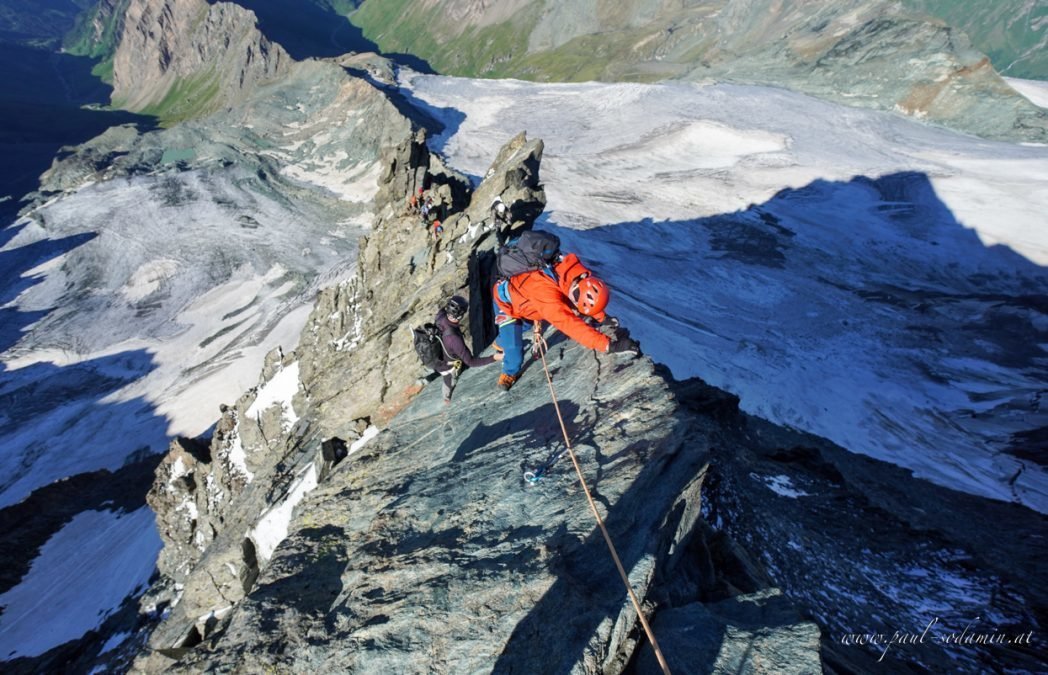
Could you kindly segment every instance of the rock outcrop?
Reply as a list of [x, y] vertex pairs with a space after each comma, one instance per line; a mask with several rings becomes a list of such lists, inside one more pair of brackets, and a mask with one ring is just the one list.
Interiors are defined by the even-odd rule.
[[151, 112], [169, 120], [180, 119], [214, 111], [286, 73], [293, 62], [283, 48], [267, 39], [257, 30], [253, 13], [238, 5], [222, 2], [211, 4], [203, 0], [132, 0], [124, 16], [123, 32], [114, 58], [113, 99], [115, 105], [129, 110]]
[[[258, 387], [225, 412], [207, 452], [176, 443], [162, 465], [150, 496], [167, 546], [160, 565], [168, 582], [157, 591], [161, 603], [177, 597], [170, 616], [153, 635], [154, 657], [163, 665], [166, 655], [214, 635], [219, 620], [252, 589], [255, 580], [286, 533], [292, 509], [357, 442], [391, 420], [421, 389], [421, 370], [411, 345], [409, 326], [431, 319], [434, 306], [454, 292], [462, 292], [480, 245], [492, 246], [496, 233], [485, 220], [492, 196], [519, 201], [518, 214], [539, 214], [544, 200], [537, 174], [542, 142], [529, 142], [522, 135], [508, 144], [484, 185], [473, 195], [467, 180], [448, 170], [426, 148], [422, 131], [387, 152], [387, 171], [381, 176], [376, 221], [371, 235], [362, 242], [355, 277], [321, 293], [295, 353], [272, 355]], [[438, 241], [407, 207], [406, 197], [420, 187], [433, 196], [447, 228]], [[142, 668], [161, 667], [147, 661]]]
[[[513, 204], [513, 219], [519, 228], [531, 223], [546, 203], [537, 172], [543, 143], [518, 136], [503, 149], [484, 181], [470, 197], [469, 181], [445, 168], [439, 158], [427, 151], [422, 133], [398, 146], [387, 156], [387, 172], [380, 178], [378, 218], [371, 234], [362, 241], [356, 277], [322, 292], [304, 331], [299, 349], [304, 387], [319, 420], [368, 417], [384, 425], [418, 392], [419, 361], [412, 347], [411, 328], [431, 320], [437, 306], [456, 292], [472, 296], [472, 326], [481, 327], [485, 293], [489, 294], [486, 272], [492, 261], [496, 237], [487, 211], [496, 195]], [[436, 241], [416, 215], [406, 213], [406, 198], [420, 187], [435, 197], [445, 233]]]
[[[468, 372], [461, 379], [453, 408], [444, 408], [437, 386], [425, 389], [371, 442], [338, 466], [297, 512], [288, 537], [210, 646], [186, 655], [175, 668], [185, 673], [227, 667], [325, 672], [462, 672], [467, 671], [614, 672], [624, 665], [638, 639], [633, 612], [566, 457], [536, 486], [524, 482], [522, 469], [564, 447], [540, 364], [533, 364], [511, 396], [493, 397], [495, 369]], [[678, 415], [674, 397], [648, 361], [596, 354], [571, 343], [555, 341], [550, 357], [564, 411], [620, 555], [642, 597], [698, 518], [701, 476], [707, 455], [703, 444], [689, 442], [688, 420]]]
[[[564, 458], [543, 482], [529, 488], [522, 473], [564, 447], [544, 377], [535, 362], [511, 395], [494, 398], [495, 369], [465, 373], [450, 409], [439, 401], [412, 349], [409, 328], [431, 318], [434, 308], [453, 292], [472, 296], [472, 338], [482, 348], [492, 249], [500, 235], [486, 217], [495, 195], [511, 205], [512, 228], [528, 228], [545, 203], [538, 172], [543, 144], [520, 135], [506, 144], [476, 191], [428, 152], [423, 131], [389, 151], [375, 227], [362, 245], [355, 278], [322, 292], [295, 353], [272, 355], [259, 386], [226, 411], [207, 450], [184, 441], [173, 445], [150, 494], [166, 544], [161, 566], [166, 578], [149, 596], [167, 612], [135, 667], [144, 671], [212, 669], [234, 664], [252, 668], [399, 671], [532, 668], [614, 673], [625, 667], [639, 641], [636, 618]], [[549, 359], [566, 420], [633, 582], [644, 598], [678, 564], [696, 528], [708, 450], [665, 379], [649, 361], [595, 353], [555, 338]], [[436, 197], [447, 229], [436, 240], [405, 205], [418, 186]], [[579, 608], [570, 630], [547, 628], [567, 605]]]
[[[294, 491], [305, 483], [301, 476], [313, 470], [313, 485], [324, 469], [324, 453], [317, 453], [316, 465], [298, 462], [292, 475], [281, 459], [297, 455], [298, 447], [286, 445], [295, 435], [289, 431], [297, 419], [294, 400], [299, 374], [293, 355], [284, 356], [278, 349], [269, 355], [259, 386], [246, 393], [234, 407], [224, 409], [209, 446], [183, 439], [176, 440], [156, 471], [156, 480], [146, 499], [157, 514], [158, 528], [165, 544], [157, 566], [167, 582], [174, 584], [179, 593], [178, 613], [191, 619], [187, 622], [171, 621], [157, 635], [166, 640], [172, 626], [181, 645], [210, 633], [216, 616], [227, 611], [252, 589], [261, 565], [267, 561], [286, 530], [286, 519], [280, 509], [288, 502], [288, 512], [302, 496]], [[263, 511], [271, 504], [276, 515], [268, 519]]]
[[902, 468], [850, 453], [824, 440], [781, 428], [745, 415], [736, 424], [737, 433], [714, 446], [710, 479], [706, 483], [706, 519], [756, 558], [771, 579], [824, 630], [823, 659], [840, 671], [877, 672], [888, 664], [894, 669], [922, 667], [931, 671], [998, 672], [1034, 672], [1048, 656], [1045, 645], [1025, 637], [1028, 631], [1042, 631], [1048, 606], [1048, 585], [1040, 561], [1048, 550], [1048, 518], [1026, 507], [977, 497], [918, 480]]

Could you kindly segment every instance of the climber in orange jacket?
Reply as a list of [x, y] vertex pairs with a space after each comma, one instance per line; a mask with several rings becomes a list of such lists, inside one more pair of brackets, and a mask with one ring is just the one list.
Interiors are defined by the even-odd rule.
[[605, 310], [610, 297], [609, 288], [585, 267], [574, 253], [556, 255], [550, 262], [539, 269], [523, 272], [506, 279], [501, 279], [493, 286], [493, 296], [496, 312], [495, 321], [500, 333], [495, 344], [504, 351], [503, 367], [497, 386], [508, 391], [515, 383], [523, 364], [523, 322], [533, 322], [535, 330], [535, 343], [540, 339], [543, 320], [548, 322], [570, 338], [588, 348], [603, 352], [639, 354], [639, 345], [627, 336], [612, 339], [590, 325], [583, 317], [589, 317], [599, 324], [608, 319]]

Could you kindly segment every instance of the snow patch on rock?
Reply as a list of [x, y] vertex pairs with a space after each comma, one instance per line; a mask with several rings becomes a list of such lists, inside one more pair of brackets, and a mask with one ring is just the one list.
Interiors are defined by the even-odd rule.
[[[300, 475], [284, 500], [266, 512], [250, 532], [250, 537], [254, 543], [259, 557], [264, 561], [269, 561], [278, 546], [287, 536], [294, 509], [318, 484], [318, 473], [315, 464], [310, 464]], [[353, 454], [378, 435], [379, 429], [371, 424], [359, 439], [349, 446], [349, 455]]]
[[230, 467], [234, 473], [240, 473], [245, 479], [247, 484], [253, 480], [254, 475], [249, 469], [247, 465], [247, 455], [239, 431], [239, 419], [230, 434], [231, 441], [229, 445], [228, 452], [226, 456]]
[[283, 368], [259, 389], [256, 399], [245, 413], [249, 418], [258, 419], [263, 412], [276, 405], [281, 408], [285, 430], [290, 429], [299, 418], [292, 404], [292, 398], [297, 393], [299, 386], [299, 364], [296, 362]]
[[301, 502], [304, 497], [318, 485], [318, 475], [315, 465], [311, 464], [297, 480], [286, 498], [276, 506], [265, 513], [250, 534], [260, 558], [265, 561], [270, 560], [279, 543], [286, 538], [294, 508]]
[[767, 476], [760, 476], [751, 472], [750, 477], [756, 481], [758, 481], [777, 494], [784, 497], [795, 499], [799, 497], [809, 496], [809, 494], [801, 490], [794, 488], [791, 480], [787, 475]]

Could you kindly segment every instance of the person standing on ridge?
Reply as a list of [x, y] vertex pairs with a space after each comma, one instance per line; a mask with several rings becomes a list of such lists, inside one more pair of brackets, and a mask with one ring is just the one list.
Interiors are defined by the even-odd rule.
[[460, 323], [468, 309], [468, 301], [460, 296], [453, 296], [438, 312], [434, 321], [440, 332], [445, 354], [445, 358], [436, 371], [442, 376], [442, 391], [445, 404], [449, 404], [460, 373], [463, 367], [480, 367], [503, 359], [501, 352], [485, 357], [474, 357], [471, 351], [466, 344], [460, 328]]
[[511, 224], [510, 216], [508, 207], [502, 200], [500, 196], [496, 196], [490, 207], [491, 217], [491, 224], [490, 228], [495, 230], [498, 245], [501, 246], [505, 243]]
[[434, 206], [432, 196], [426, 196], [424, 200], [423, 200], [419, 209], [419, 214], [421, 218], [423, 225], [428, 228], [429, 224], [429, 217]]
[[541, 339], [542, 321], [548, 322], [567, 336], [586, 347], [600, 352], [640, 354], [638, 343], [625, 335], [612, 338], [590, 325], [587, 320], [617, 328], [617, 321], [607, 316], [605, 309], [610, 298], [610, 291], [603, 281], [593, 276], [574, 253], [563, 255], [559, 252], [559, 239], [552, 234], [531, 230], [523, 233], [520, 238], [500, 250], [497, 266], [500, 277], [492, 289], [498, 333], [495, 345], [504, 351], [502, 370], [498, 382], [499, 388], [507, 392], [516, 381], [523, 366], [523, 323], [534, 323], [533, 351]]

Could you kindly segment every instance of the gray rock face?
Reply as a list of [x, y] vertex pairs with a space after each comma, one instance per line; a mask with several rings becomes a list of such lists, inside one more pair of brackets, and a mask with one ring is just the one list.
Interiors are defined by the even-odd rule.
[[[169, 506], [160, 521], [174, 547], [165, 565], [183, 576], [158, 585], [150, 597], [168, 609], [134, 666], [136, 671], [443, 672], [653, 672], [654, 662], [566, 456], [535, 485], [522, 477], [562, 450], [560, 429], [540, 363], [531, 362], [510, 393], [496, 391], [497, 367], [465, 371], [450, 406], [443, 404], [438, 385], [425, 386], [406, 329], [429, 318], [447, 294], [469, 290], [474, 344], [485, 345], [484, 287], [495, 233], [484, 219], [493, 195], [502, 195], [523, 228], [541, 210], [540, 143], [520, 136], [507, 143], [475, 192], [440, 165], [417, 134], [389, 151], [375, 226], [362, 246], [356, 277], [322, 293], [295, 353], [271, 355], [259, 387], [237, 403], [235, 420], [252, 480], [207, 516], [215, 531], [205, 551], [191, 551], [190, 528], [174, 519], [181, 497], [167, 495], [174, 471], [162, 468], [153, 492]], [[553, 335], [548, 364], [572, 442], [619, 554], [674, 672], [763, 672], [874, 671], [883, 653], [890, 667], [1034, 669], [1046, 654], [1039, 644], [983, 650], [940, 644], [886, 646], [894, 631], [918, 631], [935, 618], [942, 639], [978, 615], [1009, 631], [1038, 631], [1046, 604], [1040, 519], [1027, 509], [954, 493], [915, 479], [902, 469], [848, 453], [825, 441], [740, 414], [736, 399], [697, 381], [675, 382], [647, 359], [598, 354]], [[435, 241], [403, 201], [419, 183], [447, 204], [447, 231]], [[231, 474], [233, 435], [224, 421], [199, 476]], [[295, 385], [278, 399], [272, 390], [297, 368]], [[188, 462], [187, 449], [176, 447], [164, 466]], [[882, 635], [880, 645], [848, 636]]]
[[[203, 555], [219, 547], [210, 548], [216, 537], [225, 527], [228, 513], [255, 476], [272, 469], [273, 456], [282, 450], [280, 444], [287, 430], [289, 415], [294, 415], [294, 407], [282, 401], [269, 404], [264, 392], [280, 375], [285, 379], [298, 371], [285, 371], [295, 360], [294, 353], [286, 356], [278, 348], [268, 355], [258, 386], [248, 392], [231, 408], [223, 406], [222, 416], [217, 423], [209, 445], [205, 447], [197, 441], [176, 439], [158, 468], [155, 482], [147, 497], [147, 501], [156, 514], [160, 532], [165, 545], [157, 564], [160, 572], [175, 582], [189, 585], [185, 599], [187, 606], [210, 605], [214, 586], [220, 586], [213, 575], [207, 575], [213, 583], [205, 591], [206, 600], [195, 602], [192, 586], [191, 571]], [[244, 562], [238, 551], [235, 556], [237, 565], [236, 578], [245, 589], [250, 588], [252, 575], [257, 573], [257, 563]], [[225, 590], [219, 594], [228, 599], [239, 596]]]
[[[533, 486], [522, 477], [565, 448], [545, 378], [537, 361], [509, 394], [496, 396], [497, 368], [465, 372], [451, 407], [443, 404], [437, 385], [426, 387], [404, 327], [430, 319], [440, 301], [468, 285], [474, 300], [474, 337], [482, 343], [484, 273], [496, 231], [485, 219], [494, 195], [510, 204], [515, 227], [527, 227], [543, 206], [538, 170], [543, 145], [521, 135], [504, 146], [476, 192], [441, 166], [418, 135], [391, 151], [379, 199], [381, 217], [363, 245], [355, 278], [320, 295], [297, 352], [268, 362], [259, 389], [246, 395], [221, 421], [205, 463], [177, 444], [161, 467], [151, 495], [167, 544], [164, 567], [170, 581], [155, 588], [150, 600], [170, 605], [135, 670], [192, 672], [230, 668], [356, 672], [460, 672], [464, 670], [621, 672], [640, 641], [636, 618], [566, 456]], [[691, 592], [667, 582], [686, 561], [700, 515], [700, 491], [708, 455], [702, 423], [682, 409], [668, 382], [648, 360], [596, 353], [554, 336], [548, 360], [570, 435], [620, 556], [640, 597]], [[446, 234], [436, 241], [401, 205], [417, 184], [447, 202]], [[271, 408], [272, 418], [259, 414], [257, 399], [289, 368], [299, 368], [301, 390], [289, 401], [299, 421], [288, 427], [283, 407]], [[251, 481], [238, 480], [230, 446], [238, 441], [250, 467]], [[224, 486], [219, 500], [201, 499], [208, 485]], [[194, 547], [205, 522], [207, 546]], [[719, 586], [714, 572], [702, 585]]]
[[[1026, 507], [974, 497], [918, 480], [903, 469], [848, 452], [821, 439], [789, 431], [748, 416], [739, 416], [715, 445], [704, 497], [704, 516], [711, 526], [740, 544], [795, 603], [823, 628], [822, 657], [837, 670], [857, 672], [909, 669], [1023, 672], [1036, 671], [1048, 656], [1044, 644], [1022, 641], [1028, 630], [1040, 631], [1048, 601], [1048, 586], [1040, 563], [1046, 552], [1046, 518]], [[994, 633], [1011, 641], [991, 646], [984, 641]], [[967, 642], [959, 641], [967, 629]]]
[[[722, 673], [790, 673], [801, 675], [823, 672], [819, 652], [820, 630], [816, 624], [802, 619], [793, 605], [776, 589], [731, 598], [708, 605], [694, 603], [659, 613], [652, 626], [672, 672], [681, 674]], [[640, 656], [637, 668], [639, 672], [660, 672], [653, 650], [646, 645]]]
[[[370, 223], [382, 149], [408, 136], [412, 127], [383, 92], [332, 60], [298, 63], [277, 82], [239, 90], [236, 104], [169, 129], [146, 131], [130, 126], [115, 127], [81, 147], [65, 149], [42, 179], [38, 193], [8, 237], [11, 279], [61, 252], [63, 259], [25, 284], [8, 288], [24, 306], [36, 310], [32, 327], [8, 326], [19, 354], [59, 347], [84, 359], [82, 367], [25, 368], [5, 380], [5, 395], [20, 405], [3, 411], [7, 437], [4, 505], [62, 502], [61, 508], [45, 508], [30, 522], [18, 516], [22, 507], [4, 509], [5, 543], [20, 553], [3, 572], [9, 587], [19, 582], [45, 542], [81, 511], [141, 508], [146, 492], [126, 476], [151, 471], [172, 432], [196, 435], [209, 427], [221, 401], [233, 403], [245, 386], [236, 384], [238, 360], [256, 373], [265, 350], [283, 340], [290, 351], [319, 287], [352, 274], [361, 229]], [[206, 631], [210, 613], [241, 598], [276, 543], [281, 513], [273, 514], [274, 530], [251, 534], [267, 507], [261, 506], [246, 521], [231, 505], [252, 488], [259, 504], [276, 506], [302, 475], [288, 475], [266, 482], [285, 454], [293, 404], [272, 392], [294, 369], [294, 356], [277, 351], [268, 359], [257, 388], [222, 414], [208, 448], [183, 439], [173, 446], [149, 501], [158, 513], [158, 528], [166, 545], [158, 564], [165, 577], [155, 596], [165, 608], [175, 596], [189, 620], [177, 626], [179, 640]], [[109, 639], [136, 629], [138, 588], [128, 599], [91, 632], [44, 655], [8, 667], [9, 671], [91, 670]], [[154, 392], [149, 401], [106, 406], [98, 400], [124, 387]], [[59, 605], [99, 594], [58, 577], [53, 585], [66, 591]], [[168, 413], [152, 414], [164, 399], [188, 404]], [[34, 251], [55, 241], [68, 243], [36, 261]], [[142, 346], [140, 360], [119, 344], [128, 338]], [[213, 566], [212, 575], [192, 573], [202, 558]], [[107, 499], [82, 487], [86, 483], [113, 491]], [[273, 401], [253, 407], [266, 386]], [[192, 308], [203, 299], [208, 309], [194, 318]], [[127, 545], [142, 552], [155, 538]], [[171, 369], [156, 368], [168, 351]], [[62, 424], [54, 423], [53, 412], [62, 411]], [[135, 56], [144, 62], [155, 56], [144, 52]], [[94, 362], [113, 363], [114, 373]], [[322, 451], [316, 467], [325, 470]], [[95, 360], [99, 351], [115, 355]], [[142, 562], [147, 577], [152, 560]]]
[[[291, 510], [333, 466], [330, 448], [320, 441], [335, 434], [348, 442], [358, 438], [370, 422], [385, 423], [420, 391], [419, 375], [425, 375], [412, 348], [408, 325], [431, 320], [437, 305], [465, 285], [470, 258], [480, 244], [494, 240], [493, 230], [484, 226], [488, 203], [468, 202], [469, 183], [445, 169], [426, 149], [421, 133], [390, 150], [377, 201], [378, 218], [372, 234], [362, 244], [355, 277], [320, 294], [296, 353], [270, 355], [258, 388], [244, 396], [220, 421], [210, 447], [210, 462], [192, 457], [177, 443], [162, 465], [151, 495], [166, 546], [161, 569], [175, 585], [176, 596], [166, 596], [170, 586], [159, 589], [161, 603], [176, 598], [170, 617], [152, 634], [157, 661], [139, 664], [144, 669], [161, 668], [166, 661], [160, 650], [181, 649], [215, 633], [214, 622], [250, 591], [257, 575], [286, 533]], [[536, 206], [519, 205], [522, 213], [540, 213], [542, 204], [537, 171], [542, 142], [528, 142], [522, 135], [509, 143], [479, 193], [538, 201]], [[406, 195], [413, 193], [421, 185], [442, 204], [448, 225], [443, 238], [434, 241], [417, 216], [406, 212]], [[280, 401], [265, 393], [275, 387], [284, 389]]]
[[164, 545], [157, 565], [161, 573], [180, 581], [213, 538], [213, 533], [208, 522], [211, 515], [209, 505], [215, 495], [207, 495], [209, 482], [213, 482], [207, 455], [207, 449], [194, 441], [186, 439], [176, 439], [157, 470], [155, 484], [147, 496], [147, 502], [157, 516], [158, 526]]
[[[215, 650], [188, 653], [176, 667], [182, 672], [230, 668], [307, 672], [517, 672], [615, 672], [635, 645], [635, 616], [567, 458], [557, 463], [540, 483], [529, 486], [522, 473], [564, 447], [541, 365], [533, 362], [517, 386], [507, 395], [494, 396], [495, 368], [465, 372], [452, 407], [443, 406], [437, 386], [426, 387], [377, 438], [339, 465], [297, 510], [289, 535], [223, 630], [211, 643]], [[631, 580], [643, 598], [669, 552], [690, 532], [698, 513], [698, 477], [707, 457], [705, 446], [689, 442], [688, 426], [665, 382], [646, 360], [595, 354], [573, 343], [555, 340], [549, 360], [564, 415], [586, 475]]]
[[[378, 217], [371, 234], [363, 239], [355, 278], [322, 292], [303, 332], [300, 347], [302, 378], [315, 417], [330, 431], [332, 423], [367, 417], [383, 425], [420, 390], [416, 379], [423, 373], [412, 346], [411, 327], [430, 321], [442, 302], [457, 292], [478, 298], [487, 289], [474, 274], [477, 283], [466, 292], [469, 270], [481, 257], [490, 256], [496, 240], [487, 209], [496, 194], [513, 205], [517, 226], [529, 223], [541, 212], [545, 199], [539, 182], [538, 167], [542, 152], [542, 141], [529, 141], [522, 135], [512, 140], [497, 158], [486, 179], [467, 203], [470, 191], [466, 179], [449, 172], [436, 156], [430, 155], [420, 134], [392, 150], [376, 199]], [[445, 231], [436, 241], [417, 216], [406, 212], [406, 198], [421, 186], [441, 205]], [[487, 308], [475, 301], [470, 310], [476, 318]]]

